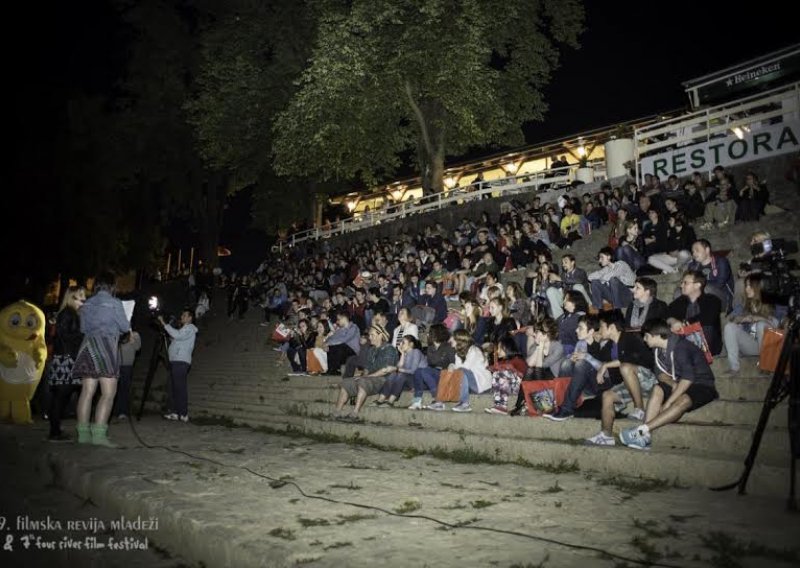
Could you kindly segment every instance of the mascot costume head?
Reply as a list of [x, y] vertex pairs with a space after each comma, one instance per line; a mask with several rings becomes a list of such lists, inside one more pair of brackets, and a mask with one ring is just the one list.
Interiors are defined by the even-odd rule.
[[0, 310], [0, 421], [11, 421], [17, 424], [31, 424], [32, 420], [29, 402], [35, 392], [44, 370], [47, 353], [45, 338], [45, 316], [39, 308], [28, 302], [21, 300]]

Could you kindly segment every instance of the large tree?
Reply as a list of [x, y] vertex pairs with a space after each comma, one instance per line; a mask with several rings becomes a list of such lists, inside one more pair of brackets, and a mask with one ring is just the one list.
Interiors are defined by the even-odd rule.
[[522, 123], [541, 119], [547, 107], [542, 93], [558, 63], [561, 46], [578, 47], [577, 39], [583, 28], [584, 12], [580, 0], [355, 0], [346, 2], [321, 0], [316, 43], [308, 67], [301, 77], [300, 88], [285, 111], [280, 114], [274, 125], [276, 170], [285, 175], [317, 175], [324, 179], [356, 179], [372, 184], [392, 176], [409, 150], [415, 154], [425, 191], [441, 191], [445, 156], [461, 154], [473, 146], [522, 144], [523, 140]]

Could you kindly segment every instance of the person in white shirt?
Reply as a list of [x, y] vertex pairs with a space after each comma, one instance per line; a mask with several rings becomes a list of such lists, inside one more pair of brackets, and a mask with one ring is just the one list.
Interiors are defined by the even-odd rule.
[[397, 349], [399, 349], [402, 338], [406, 336], [412, 336], [417, 339], [419, 339], [419, 333], [418, 326], [413, 321], [409, 308], [401, 308], [398, 312], [397, 316], [399, 324], [393, 331], [392, 345]]
[[191, 365], [196, 336], [198, 330], [193, 321], [193, 313], [187, 309], [181, 313], [180, 320], [181, 326], [177, 328], [165, 323], [162, 316], [159, 316], [159, 321], [163, 326], [166, 333], [170, 336], [171, 340], [168, 350], [170, 365], [171, 409], [163, 417], [169, 420], [188, 422], [188, 397], [187, 378]]
[[610, 301], [615, 309], [625, 310], [632, 300], [632, 288], [636, 279], [636, 275], [629, 265], [623, 261], [613, 261], [614, 251], [609, 247], [603, 247], [598, 254], [598, 259], [601, 269], [587, 275], [590, 282], [592, 303], [595, 308], [602, 309], [604, 299]]

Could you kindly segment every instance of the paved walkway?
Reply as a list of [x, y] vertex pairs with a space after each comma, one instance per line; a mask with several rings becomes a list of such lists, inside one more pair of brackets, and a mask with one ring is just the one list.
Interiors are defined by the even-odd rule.
[[[113, 437], [127, 449], [113, 450], [83, 446], [47, 444], [44, 423], [28, 428], [0, 426], [5, 486], [1, 517], [22, 515], [66, 521], [77, 517], [109, 523], [122, 517], [156, 520], [158, 529], [139, 531], [139, 542], [146, 536], [149, 551], [92, 553], [90, 557], [102, 566], [176, 566], [183, 562], [208, 566], [441, 566], [635, 566], [590, 550], [571, 548], [525, 536], [540, 537], [592, 548], [626, 557], [676, 566], [789, 566], [800, 561], [800, 550], [784, 551], [797, 543], [800, 519], [785, 512], [782, 500], [632, 482], [621, 478], [594, 478], [581, 473], [541, 471], [519, 466], [461, 463], [349, 445], [327, 443], [217, 425], [175, 424], [148, 416], [136, 427], [144, 442], [170, 449], [141, 447], [127, 423], [112, 425]], [[39, 564], [43, 554], [19, 549], [1, 554], [0, 565]], [[15, 531], [4, 528], [3, 538], [27, 532], [53, 541], [69, 532]], [[99, 506], [91, 508], [51, 486], [41, 485], [47, 480]], [[65, 562], [48, 552], [48, 565], [79, 565], [77, 556]], [[466, 527], [454, 529], [419, 515]], [[479, 530], [475, 527], [522, 533], [518, 535]], [[107, 542], [109, 535], [100, 530], [96, 538]], [[32, 464], [39, 464], [39, 475], [30, 475]]]

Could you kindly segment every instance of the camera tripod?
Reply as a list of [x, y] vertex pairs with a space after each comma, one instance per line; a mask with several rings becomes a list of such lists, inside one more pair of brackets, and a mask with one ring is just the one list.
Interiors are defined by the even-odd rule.
[[159, 364], [163, 364], [169, 376], [170, 368], [168, 354], [168, 340], [167, 335], [162, 326], [157, 326], [158, 337], [155, 339], [150, 359], [139, 410], [136, 416], [137, 421], [141, 420], [145, 404], [148, 398], [153, 379], [158, 368]]
[[787, 329], [777, 365], [767, 392], [758, 423], [753, 435], [751, 446], [745, 461], [745, 468], [739, 479], [728, 485], [712, 488], [715, 491], [724, 491], [738, 487], [738, 494], [745, 494], [747, 485], [771, 411], [788, 396], [788, 424], [790, 439], [790, 484], [787, 510], [797, 511], [796, 495], [796, 462], [800, 454], [800, 344], [800, 307], [793, 307], [790, 316], [790, 322]]

